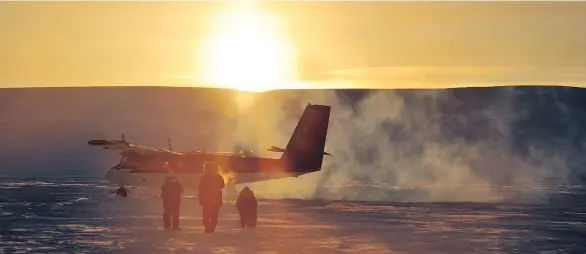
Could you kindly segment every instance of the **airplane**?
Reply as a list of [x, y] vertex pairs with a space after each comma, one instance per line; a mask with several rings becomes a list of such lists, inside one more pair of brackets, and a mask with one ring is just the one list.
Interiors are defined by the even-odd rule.
[[296, 177], [321, 170], [324, 155], [332, 155], [324, 151], [329, 122], [331, 107], [324, 105], [316, 105], [308, 104], [305, 108], [301, 117], [285, 149], [274, 146], [269, 147], [267, 151], [282, 153], [280, 158], [266, 158], [258, 157], [246, 152], [235, 153], [191, 152], [173, 152], [169, 141], [169, 149], [147, 147], [128, 143], [122, 135], [122, 140], [111, 140], [95, 139], [88, 141], [88, 145], [101, 147], [105, 149], [121, 151], [121, 161], [105, 171], [105, 179], [109, 182], [120, 186], [116, 193], [123, 191], [125, 197], [127, 190], [125, 186], [152, 188], [160, 188], [167, 176], [175, 176], [186, 191], [196, 191], [203, 172], [203, 164], [210, 162], [218, 165], [227, 185], [232, 185], [257, 182], [288, 177]]

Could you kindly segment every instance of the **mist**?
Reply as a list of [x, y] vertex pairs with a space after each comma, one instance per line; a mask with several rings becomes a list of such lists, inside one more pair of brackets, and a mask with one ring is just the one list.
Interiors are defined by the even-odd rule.
[[543, 198], [542, 188], [556, 184], [568, 183], [567, 153], [530, 144], [522, 155], [515, 146], [514, 130], [522, 116], [515, 109], [517, 92], [512, 87], [479, 93], [449, 90], [406, 90], [366, 92], [358, 98], [350, 98], [336, 91], [289, 92], [271, 92], [264, 94], [241, 93], [239, 97], [247, 97], [246, 103], [241, 101], [239, 115], [232, 116], [230, 128], [236, 132], [223, 132], [220, 142], [223, 147], [229, 146], [231, 141], [238, 140], [238, 148], [246, 147], [266, 156], [281, 156], [262, 152], [272, 145], [285, 146], [303, 110], [307, 103], [332, 105], [330, 124], [325, 150], [334, 156], [325, 156], [322, 171], [295, 178], [268, 181], [248, 185], [256, 191], [258, 196], [265, 198], [287, 198], [386, 201], [501, 201], [517, 199], [524, 192], [523, 198]]
[[167, 147], [167, 138], [171, 138], [174, 151], [208, 150], [219, 151], [251, 150], [259, 156], [277, 158], [282, 154], [265, 151], [271, 146], [285, 147], [307, 103], [328, 105], [332, 106], [326, 149], [333, 156], [324, 156], [323, 170], [299, 177], [248, 184], [261, 198], [331, 199], [385, 201], [546, 201], [551, 190], [579, 182], [584, 179], [584, 146], [586, 122], [586, 105], [583, 101], [585, 89], [558, 87], [523, 87], [469, 88], [434, 90], [288, 90], [254, 93], [212, 89], [166, 88], [63, 88], [5, 89], [0, 92], [2, 100], [0, 126], [3, 134], [0, 138], [0, 174], [101, 174], [119, 159], [118, 154], [87, 146], [88, 139], [116, 139], [125, 132], [127, 141], [146, 146]]

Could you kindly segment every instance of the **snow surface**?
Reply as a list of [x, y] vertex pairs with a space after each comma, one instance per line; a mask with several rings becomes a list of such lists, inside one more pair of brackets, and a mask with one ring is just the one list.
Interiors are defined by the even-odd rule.
[[199, 207], [195, 197], [189, 195], [182, 200], [182, 231], [162, 231], [161, 200], [150, 193], [137, 189], [132, 192], [130, 198], [121, 198], [112, 195], [113, 186], [108, 184], [99, 176], [38, 176], [36, 177], [0, 177], [0, 253], [50, 253], [55, 252], [78, 253], [84, 252], [101, 253], [339, 253], [586, 253], [586, 188], [579, 186], [560, 186], [551, 189], [550, 198], [544, 202], [537, 203], [391, 202], [339, 201], [317, 200], [260, 200], [259, 228], [245, 231], [238, 229], [236, 209], [232, 198], [228, 197], [220, 215], [220, 224], [215, 234], [203, 234]]

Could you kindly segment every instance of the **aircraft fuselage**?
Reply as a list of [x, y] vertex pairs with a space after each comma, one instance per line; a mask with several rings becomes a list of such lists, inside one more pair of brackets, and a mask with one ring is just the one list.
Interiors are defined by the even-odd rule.
[[261, 181], [280, 178], [293, 177], [321, 170], [318, 168], [296, 168], [285, 158], [277, 159], [242, 156], [234, 154], [230, 155], [207, 153], [191, 153], [184, 156], [171, 159], [161, 160], [153, 156], [143, 155], [128, 155], [123, 158], [120, 163], [116, 164], [106, 171], [105, 177], [107, 181], [118, 185], [133, 186], [140, 186], [150, 188], [159, 188], [166, 177], [172, 174], [174, 174], [185, 189], [197, 189], [199, 180], [203, 173], [202, 167], [205, 162], [215, 162], [220, 168], [221, 173], [224, 177], [227, 184], [234, 184]]

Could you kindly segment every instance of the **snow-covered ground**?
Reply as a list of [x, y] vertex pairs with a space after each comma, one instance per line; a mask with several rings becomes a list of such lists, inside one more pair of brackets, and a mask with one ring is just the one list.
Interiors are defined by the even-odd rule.
[[34, 178], [2, 177], [0, 184], [0, 253], [36, 252], [151, 253], [336, 253], [340, 252], [357, 253], [586, 253], [586, 188], [577, 186], [553, 187], [547, 202], [531, 203], [494, 203], [452, 202], [435, 203], [417, 202], [387, 202], [300, 200], [261, 200], [259, 226], [255, 230], [243, 231], [237, 228], [237, 215], [233, 201], [229, 197], [221, 212], [219, 226], [215, 234], [203, 234], [196, 197], [184, 197], [183, 202], [181, 231], [168, 232], [162, 230], [161, 200], [140, 190], [133, 192], [131, 198], [118, 198], [109, 193], [114, 189], [99, 177], [57, 177], [40, 176]]

